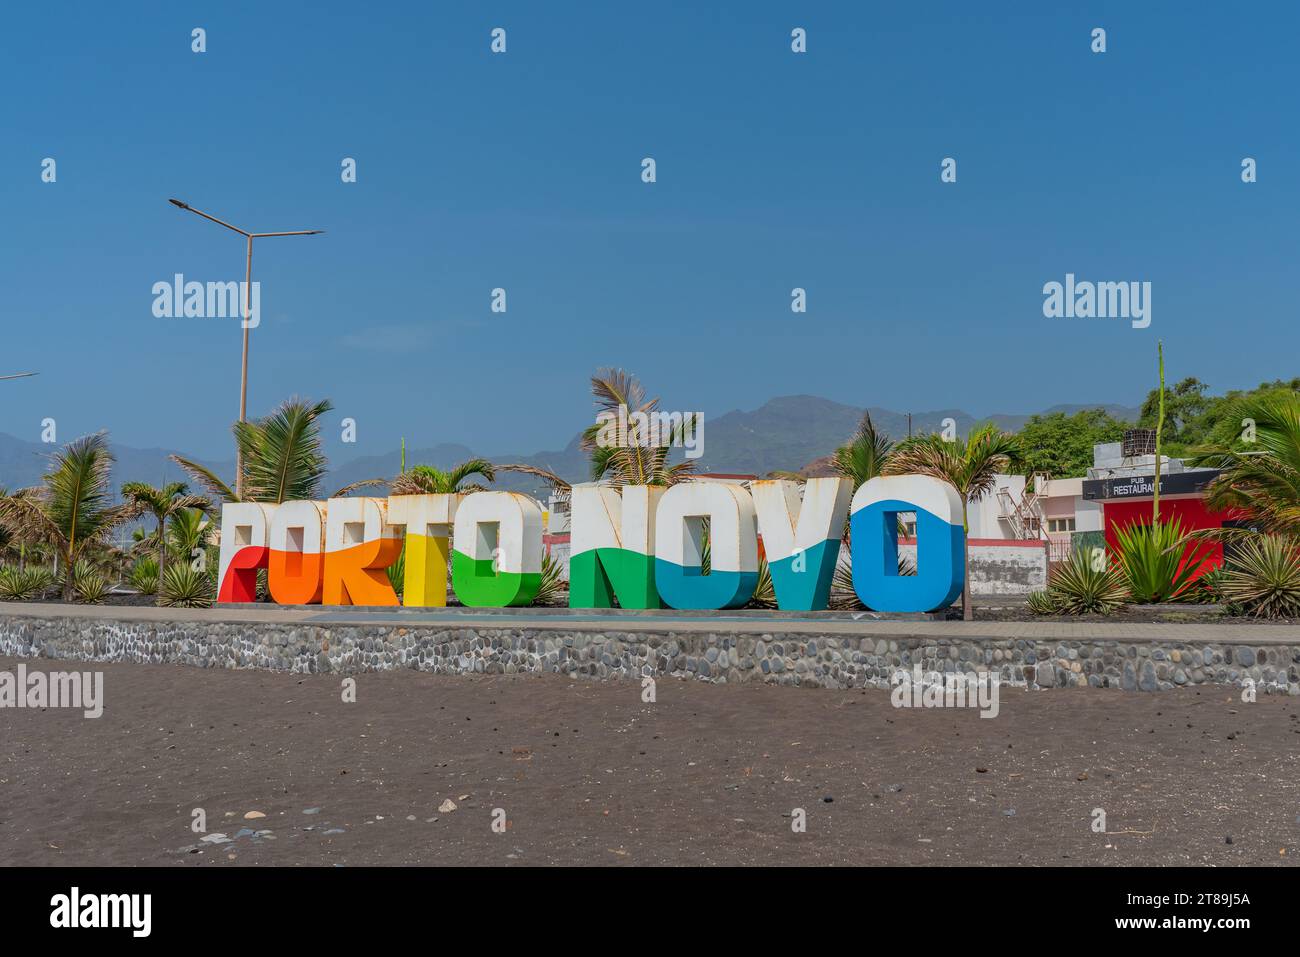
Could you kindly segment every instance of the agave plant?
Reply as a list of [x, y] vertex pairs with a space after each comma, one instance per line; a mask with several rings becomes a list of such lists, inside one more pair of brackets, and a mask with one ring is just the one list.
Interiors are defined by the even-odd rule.
[[[71, 569], [107, 540], [114, 528], [141, 514], [138, 503], [112, 504], [109, 480], [114, 459], [108, 446], [106, 434], [102, 432], [75, 440], [51, 457], [51, 469], [44, 477], [43, 485], [0, 498], [0, 520], [20, 541], [48, 543], [57, 555], [60, 569]], [[75, 575], [64, 574], [64, 600], [73, 599]]]
[[0, 569], [0, 600], [15, 601], [24, 601], [32, 597], [30, 586], [26, 574], [15, 566], [5, 566]]
[[541, 569], [541, 584], [533, 604], [541, 606], [551, 606], [562, 604], [561, 600], [567, 589], [567, 583], [563, 574], [563, 565], [547, 551], [543, 555]]
[[1244, 542], [1228, 562], [1221, 576], [1220, 588], [1227, 601], [1242, 608], [1245, 613], [1257, 617], [1275, 619], [1292, 619], [1300, 617], [1300, 550], [1295, 539], [1278, 535], [1264, 535]]
[[203, 571], [197, 570], [187, 563], [179, 563], [169, 568], [160, 585], [159, 594], [159, 604], [165, 607], [177, 607], [196, 608], [209, 607], [214, 599], [212, 579]]
[[158, 562], [154, 558], [146, 557], [139, 560], [128, 575], [128, 583], [140, 593], [146, 595], [156, 595], [160, 579]]
[[1190, 541], [1179, 519], [1145, 525], [1133, 523], [1115, 530], [1119, 565], [1135, 602], [1149, 604], [1187, 600], [1196, 596], [1195, 583], [1198, 573], [1206, 568], [1205, 546]]
[[1050, 576], [1046, 592], [1031, 593], [1030, 608], [1037, 614], [1060, 613], [1073, 615], [1110, 613], [1124, 603], [1129, 594], [1125, 579], [1120, 570], [1102, 561], [1095, 561], [1088, 552], [1080, 550], [1072, 553], [1068, 559], [1057, 567]]
[[[953, 486], [962, 502], [963, 529], [969, 530], [968, 503], [981, 499], [994, 489], [997, 474], [1004, 472], [1021, 457], [1018, 438], [989, 425], [974, 430], [964, 439], [945, 439], [941, 434], [931, 434], [907, 440], [896, 447], [882, 468], [882, 475], [922, 474], [941, 479]], [[963, 618], [970, 621], [973, 617], [969, 580], [969, 546], [967, 542], [963, 591]]]
[[1052, 615], [1060, 613], [1060, 609], [1052, 593], [1046, 590], [1031, 591], [1027, 596], [1027, 604], [1030, 611], [1037, 615]]
[[66, 576], [68, 583], [65, 587], [65, 595], [69, 588], [76, 601], [87, 604], [101, 604], [111, 592], [111, 584], [102, 571], [91, 562], [85, 559], [81, 559], [73, 565], [71, 574]]

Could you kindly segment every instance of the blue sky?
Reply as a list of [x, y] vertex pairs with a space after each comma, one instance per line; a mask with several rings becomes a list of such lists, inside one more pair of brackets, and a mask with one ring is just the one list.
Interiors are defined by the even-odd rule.
[[[105, 427], [119, 442], [223, 457], [238, 407], [238, 321], [154, 318], [151, 287], [179, 272], [199, 281], [243, 279], [242, 239], [166, 204], [171, 195], [255, 231], [323, 227], [326, 236], [261, 241], [254, 256], [264, 315], [252, 343], [250, 412], [261, 415], [290, 394], [327, 397], [359, 426], [355, 448], [329, 441], [332, 458], [456, 440], [488, 454], [559, 447], [592, 418], [586, 379], [600, 365], [628, 367], [670, 408], [715, 415], [795, 392], [902, 410], [960, 407], [976, 414], [1028, 411], [1063, 402], [1137, 402], [1153, 381], [1156, 337], [1164, 339], [1170, 378], [1196, 374], [1217, 391], [1296, 374], [1295, 227], [1300, 178], [1294, 4], [797, 3], [231, 3], [15, 4], [0, 42], [4, 325], [0, 373], [39, 370], [39, 378], [0, 384], [0, 430], [36, 442], [42, 418], [56, 418], [60, 440]], [[1069, 272], [1083, 279], [1151, 281], [1154, 322], [1044, 319], [1042, 285]], [[790, 30], [808, 30], [808, 54], [790, 52]], [[942, 158], [957, 158], [958, 183], [940, 183]], [[790, 312], [790, 289], [807, 289], [808, 313]], [[1240, 161], [1257, 159], [1259, 183], [1241, 183]], [[507, 54], [491, 54], [489, 32], [507, 29]], [[358, 183], [340, 182], [342, 158], [358, 160]], [[206, 28], [208, 52], [191, 53], [191, 28]], [[1107, 29], [1107, 53], [1090, 52], [1090, 30]], [[492, 288], [507, 289], [507, 313], [489, 311]], [[42, 158], [57, 159], [57, 183], [40, 182]], [[656, 158], [658, 182], [640, 181], [644, 156]]]

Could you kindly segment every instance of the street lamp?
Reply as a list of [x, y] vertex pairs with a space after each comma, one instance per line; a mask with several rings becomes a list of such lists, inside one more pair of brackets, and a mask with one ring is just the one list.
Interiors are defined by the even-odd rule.
[[20, 373], [0, 376], [0, 380], [16, 379], [18, 378], [29, 377], [37, 375], [39, 373], [28, 372], [26, 373]]
[[[195, 208], [182, 201], [173, 198], [168, 201], [176, 207], [193, 213], [238, 233], [247, 239], [246, 266], [246, 279], [243, 298], [243, 340], [239, 422], [246, 422], [246, 407], [249, 343], [249, 299], [251, 292], [251, 264], [254, 239], [287, 236], [313, 235], [320, 234], [325, 230], [312, 230], [254, 233], [241, 229]], [[236, 451], [236, 496], [242, 499], [243, 489], [242, 456], [237, 442]]]

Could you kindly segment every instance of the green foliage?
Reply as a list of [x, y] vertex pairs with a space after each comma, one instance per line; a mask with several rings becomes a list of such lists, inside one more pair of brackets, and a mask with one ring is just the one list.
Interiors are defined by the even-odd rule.
[[405, 562], [405, 539], [398, 557], [386, 570], [386, 573], [390, 584], [399, 598], [403, 596], [404, 592]]
[[1248, 615], [1272, 619], [1294, 619], [1300, 617], [1300, 550], [1295, 539], [1276, 535], [1265, 535], [1252, 538], [1243, 542], [1223, 571], [1220, 587], [1225, 599]]
[[101, 604], [111, 592], [111, 584], [101, 570], [85, 559], [77, 562], [73, 569], [71, 577], [71, 593], [77, 602], [88, 604]]
[[1042, 470], [1055, 478], [1082, 477], [1093, 463], [1093, 445], [1121, 441], [1124, 430], [1131, 425], [1115, 419], [1101, 408], [1080, 411], [1068, 416], [1062, 412], [1032, 416], [1018, 433], [1023, 449], [1023, 468], [1026, 474]]
[[[57, 554], [60, 568], [71, 568], [96, 549], [102, 548], [114, 528], [140, 514], [140, 506], [134, 503], [113, 506], [109, 480], [114, 460], [108, 445], [106, 433], [101, 432], [75, 440], [51, 456], [51, 469], [43, 476], [43, 486], [0, 497], [0, 521], [19, 542], [44, 542]], [[65, 599], [74, 598], [75, 576], [65, 576]]]
[[846, 444], [837, 448], [832, 458], [832, 467], [840, 476], [851, 480], [854, 493], [864, 483], [880, 474], [894, 446], [887, 436], [877, 430], [869, 413], [865, 413], [855, 433]]
[[1096, 561], [1088, 552], [1078, 551], [1071, 554], [1068, 560], [1056, 567], [1049, 580], [1046, 592], [1035, 592], [1030, 595], [1030, 609], [1037, 614], [1055, 613], [1073, 615], [1111, 613], [1129, 598], [1125, 580], [1119, 569], [1108, 565], [1105, 561]]
[[1030, 592], [1026, 599], [1030, 612], [1039, 615], [1052, 615], [1061, 613], [1051, 593], [1047, 589]]
[[1116, 530], [1118, 560], [1134, 602], [1149, 604], [1188, 600], [1197, 597], [1197, 589], [1193, 587], [1197, 573], [1204, 566], [1203, 545], [1189, 541], [1180, 520], [1173, 520], [1147, 525], [1134, 523]]
[[[334, 408], [328, 400], [315, 403], [292, 397], [263, 419], [235, 423], [233, 429], [238, 449], [242, 456], [243, 480], [243, 501], [276, 503], [317, 498], [320, 482], [327, 469], [327, 459], [323, 452], [319, 432], [319, 419]], [[221, 501], [240, 501], [232, 488], [207, 468], [193, 461], [174, 455], [172, 459]]]
[[[1193, 455], [1207, 446], [1248, 450], [1251, 446], [1241, 442], [1242, 416], [1237, 408], [1241, 403], [1289, 397], [1300, 390], [1300, 378], [1264, 382], [1252, 390], [1232, 390], [1220, 396], [1207, 395], [1207, 385], [1190, 376], [1182, 380], [1166, 393], [1165, 425], [1163, 439], [1164, 453], [1175, 457]], [[1159, 389], [1153, 389], [1144, 401], [1138, 423], [1139, 427], [1154, 428], [1158, 417]]]
[[159, 566], [157, 560], [150, 557], [144, 557], [137, 562], [128, 576], [128, 584], [142, 594], [147, 595], [156, 595], [159, 583]]
[[197, 571], [188, 563], [178, 562], [167, 569], [162, 580], [158, 604], [165, 607], [176, 607], [197, 608], [208, 607], [213, 603], [214, 595], [212, 581], [205, 572]]
[[542, 557], [541, 570], [541, 582], [539, 590], [532, 603], [541, 606], [551, 606], [559, 604], [561, 597], [567, 592], [567, 583], [563, 576], [563, 565], [551, 556], [549, 552], [545, 552]]
[[0, 600], [21, 601], [26, 600], [32, 596], [26, 585], [24, 574], [15, 566], [0, 567]]

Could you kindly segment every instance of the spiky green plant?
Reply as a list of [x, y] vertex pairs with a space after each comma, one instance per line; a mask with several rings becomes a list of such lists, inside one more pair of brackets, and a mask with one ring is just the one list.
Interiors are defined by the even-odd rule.
[[1133, 523], [1116, 530], [1118, 561], [1134, 603], [1152, 604], [1187, 600], [1196, 596], [1195, 579], [1206, 564], [1205, 546], [1189, 541], [1180, 519], [1145, 525]]
[[1060, 613], [1060, 609], [1052, 593], [1046, 590], [1038, 590], [1029, 593], [1027, 597], [1027, 604], [1029, 609], [1033, 614], [1042, 615], [1054, 615]]
[[25, 601], [32, 597], [30, 586], [26, 574], [15, 566], [6, 566], [0, 569], [0, 600], [13, 601]]
[[159, 566], [157, 560], [150, 557], [144, 557], [137, 562], [128, 575], [128, 583], [140, 593], [146, 595], [156, 595], [159, 583]]
[[549, 552], [544, 552], [541, 567], [541, 584], [538, 592], [534, 599], [533, 604], [540, 606], [550, 606], [559, 604], [561, 598], [567, 590], [567, 583], [563, 576], [563, 566], [557, 559], [553, 558]]
[[88, 560], [82, 559], [74, 565], [71, 575], [65, 577], [70, 579], [71, 593], [77, 602], [88, 604], [101, 604], [108, 596], [111, 590], [111, 583], [101, 570]]
[[1221, 577], [1221, 590], [1226, 600], [1241, 607], [1244, 613], [1256, 617], [1274, 619], [1292, 619], [1300, 617], [1300, 549], [1296, 540], [1283, 536], [1266, 535], [1244, 541], [1229, 560]]
[[196, 570], [188, 563], [177, 563], [168, 569], [161, 582], [158, 602], [160, 606], [195, 608], [209, 607], [214, 599], [214, 595], [211, 578], [204, 572]]
[[[1049, 579], [1045, 598], [1031, 598], [1031, 610], [1038, 614], [1057, 613], [1073, 615], [1111, 613], [1128, 599], [1128, 589], [1124, 578], [1119, 569], [1081, 550], [1072, 553], [1068, 559], [1055, 568]], [[1040, 592], [1033, 595], [1044, 595]]]

